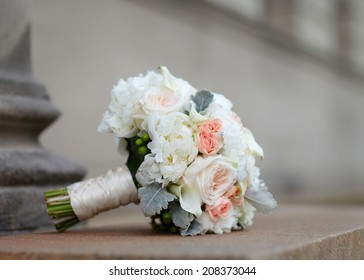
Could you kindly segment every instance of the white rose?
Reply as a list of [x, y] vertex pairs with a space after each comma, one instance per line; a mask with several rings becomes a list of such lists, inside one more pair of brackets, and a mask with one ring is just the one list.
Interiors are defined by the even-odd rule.
[[162, 86], [163, 87], [154, 87], [148, 90], [147, 94], [140, 99], [140, 103], [142, 111], [145, 115], [149, 115], [155, 112], [163, 113], [176, 112], [182, 111], [184, 109], [184, 105], [188, 102], [189, 95], [182, 93], [173, 91], [166, 87]]
[[148, 117], [146, 121], [148, 127], [148, 131], [152, 140], [148, 145], [148, 147], [155, 156], [155, 160], [159, 165], [162, 177], [170, 182], [176, 182], [184, 173], [187, 167], [195, 158], [197, 156], [198, 152], [193, 135], [193, 128], [189, 118], [186, 114], [178, 112], [173, 112], [168, 114], [153, 114]]
[[148, 89], [139, 101], [140, 103], [141, 110], [140, 114], [149, 115], [155, 112], [160, 113], [178, 112], [182, 112], [185, 106], [189, 101], [190, 95], [196, 91], [190, 84], [182, 79], [176, 78], [170, 73], [166, 67], [159, 67], [161, 73], [155, 73], [158, 77], [158, 82], [152, 86], [148, 88]]
[[202, 157], [197, 157], [193, 163], [188, 167], [183, 177], [184, 182], [189, 186], [199, 190], [202, 201], [208, 205], [213, 205], [217, 199], [223, 195], [235, 182], [237, 178], [237, 172], [233, 165], [226, 160], [222, 155], [216, 155], [218, 156]]

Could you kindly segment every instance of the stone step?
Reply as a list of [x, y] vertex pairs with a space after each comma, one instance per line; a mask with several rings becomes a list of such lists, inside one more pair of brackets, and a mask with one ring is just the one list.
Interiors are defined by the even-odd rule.
[[209, 234], [204, 236], [186, 237], [153, 231], [145, 220], [115, 227], [95, 227], [70, 230], [64, 233], [48, 232], [14, 235], [0, 237], [0, 259], [364, 259], [364, 207], [360, 206], [300, 205], [280, 205], [276, 212], [269, 216], [256, 216], [253, 226], [245, 230], [223, 235], [215, 235]]

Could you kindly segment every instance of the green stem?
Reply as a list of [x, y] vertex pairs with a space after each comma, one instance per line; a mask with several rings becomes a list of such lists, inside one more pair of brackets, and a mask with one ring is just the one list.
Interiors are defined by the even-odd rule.
[[67, 229], [78, 223], [79, 221], [77, 217], [70, 217], [70, 218], [61, 222], [55, 224], [56, 229], [60, 232], [64, 232]]
[[67, 188], [63, 188], [55, 190], [45, 192], [44, 196], [46, 201], [47, 209], [49, 215], [53, 221], [58, 232], [62, 232], [71, 227], [79, 222], [79, 220], [73, 210]]
[[64, 199], [60, 200], [54, 200], [50, 202], [48, 201], [46, 202], [48, 206], [49, 205], [63, 205], [70, 204], [70, 199]]
[[73, 211], [73, 209], [70, 203], [66, 203], [68, 204], [63, 204], [49, 205], [48, 207], [48, 211], [51, 212], [58, 212], [71, 211], [69, 210]]
[[54, 214], [50, 215], [53, 220], [56, 220], [69, 217], [73, 217], [71, 212], [62, 212], [64, 213]]
[[58, 196], [64, 196], [68, 195], [68, 193], [67, 188], [61, 188], [63, 189], [59, 189], [45, 192], [44, 194], [46, 198], [48, 198]]

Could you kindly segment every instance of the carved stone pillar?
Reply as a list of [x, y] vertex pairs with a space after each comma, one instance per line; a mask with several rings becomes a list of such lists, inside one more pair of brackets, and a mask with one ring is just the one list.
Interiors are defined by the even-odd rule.
[[31, 74], [30, 51], [30, 24], [28, 14], [29, 4], [27, 0], [0, 0], [0, 233], [19, 231], [36, 230], [50, 225], [50, 221], [47, 215], [43, 199], [43, 192], [47, 189], [67, 185], [82, 178], [86, 171], [77, 164], [56, 155], [42, 147], [38, 140], [39, 134], [59, 116], [60, 112], [51, 104], [45, 88], [32, 78]]

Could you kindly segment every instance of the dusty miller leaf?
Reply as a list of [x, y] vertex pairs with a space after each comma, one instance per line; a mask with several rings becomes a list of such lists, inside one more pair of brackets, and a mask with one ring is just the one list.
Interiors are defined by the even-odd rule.
[[159, 183], [153, 183], [149, 185], [138, 189], [140, 201], [140, 205], [145, 216], [152, 216], [156, 214], [159, 214], [162, 209], [166, 209], [168, 207], [168, 203], [176, 198], [176, 196], [170, 193]]
[[177, 202], [173, 202], [169, 204], [170, 211], [169, 212], [171, 216], [174, 225], [182, 229], [186, 229], [190, 226], [191, 222], [193, 219], [193, 215], [190, 213], [182, 209], [179, 203]]
[[255, 188], [255, 187], [248, 188], [245, 194], [245, 197], [250, 204], [256, 208], [257, 212], [259, 212], [263, 214], [269, 214], [274, 211], [277, 207], [277, 203], [270, 192], [269, 193], [268, 189], [262, 181], [259, 186], [260, 187]]
[[209, 91], [205, 89], [199, 91], [194, 95], [196, 96], [191, 96], [191, 100], [195, 103], [197, 112], [201, 112], [205, 110], [210, 105], [213, 100], [214, 95]]
[[202, 231], [202, 226], [198, 221], [194, 220], [193, 220], [188, 229], [182, 230], [181, 233], [182, 236], [194, 236], [200, 234]]

